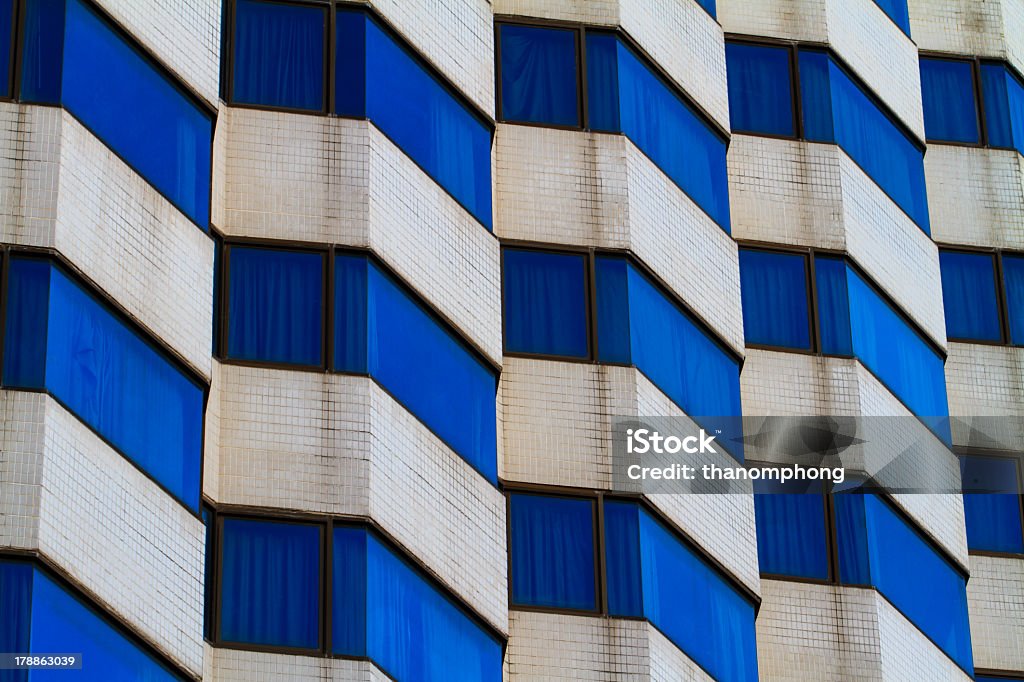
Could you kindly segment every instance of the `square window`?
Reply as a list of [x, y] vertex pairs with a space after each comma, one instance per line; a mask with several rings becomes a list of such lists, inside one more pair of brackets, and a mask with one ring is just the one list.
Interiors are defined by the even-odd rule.
[[960, 457], [961, 479], [968, 545], [971, 550], [1024, 553], [1024, 533], [1022, 527], [1018, 464], [1014, 458], [971, 455]]
[[580, 126], [578, 106], [578, 72], [576, 62], [576, 49], [577, 34], [575, 30], [507, 25], [500, 25], [501, 116], [505, 121], [538, 123], [566, 126]]
[[588, 341], [585, 260], [582, 255], [546, 253], [508, 249], [503, 252], [503, 289], [506, 351], [524, 353], [586, 358], [589, 351]]
[[971, 62], [940, 59], [921, 58], [920, 63], [920, 72], [926, 134], [927, 140], [968, 143], [980, 143], [980, 136], [974, 86], [973, 68]]
[[726, 52], [731, 126], [734, 132], [750, 132], [783, 136], [794, 136], [796, 132], [794, 124], [791, 53], [788, 48], [734, 43], [726, 43]]
[[740, 269], [745, 339], [747, 343], [778, 347], [811, 350], [811, 343], [807, 277], [807, 259], [804, 255], [750, 250], [740, 250]]
[[949, 339], [966, 339], [999, 342], [1002, 336], [999, 317], [999, 309], [996, 294], [996, 281], [993, 256], [989, 254], [940, 251], [941, 275], [947, 334]]

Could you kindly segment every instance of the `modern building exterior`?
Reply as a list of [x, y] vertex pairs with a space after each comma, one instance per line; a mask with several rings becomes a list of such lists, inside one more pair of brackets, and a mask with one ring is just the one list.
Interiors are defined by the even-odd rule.
[[[60, 678], [100, 680], [1024, 680], [1024, 0], [0, 0], [0, 682]], [[964, 491], [781, 492], [756, 484], [728, 494], [670, 494], [621, 485], [615, 428], [622, 421], [667, 417], [712, 428], [730, 417], [888, 418], [918, 426]], [[76, 655], [79, 671], [13, 668], [2, 654]]]

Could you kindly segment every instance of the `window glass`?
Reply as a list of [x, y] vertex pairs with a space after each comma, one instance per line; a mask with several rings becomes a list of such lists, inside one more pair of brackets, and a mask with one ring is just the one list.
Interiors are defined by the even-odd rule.
[[973, 550], [1019, 553], [1024, 553], [1024, 534], [1022, 526], [1018, 462], [1014, 458], [972, 455], [960, 457], [963, 498], [968, 545]]
[[234, 246], [230, 248], [228, 266], [228, 357], [243, 360], [274, 362], [301, 365], [319, 365], [322, 361], [324, 256], [319, 253], [299, 252]]
[[1024, 345], [1024, 256], [1013, 256], [1007, 255], [1002, 258], [1002, 265], [1011, 342], [1016, 345]]
[[10, 73], [12, 61], [13, 47], [13, 0], [0, 0], [0, 97], [10, 97]]
[[228, 642], [308, 649], [319, 647], [319, 613], [321, 558], [321, 527], [313, 524], [287, 523], [228, 518], [223, 520], [221, 565], [219, 626], [221, 639]]
[[979, 143], [980, 137], [974, 87], [973, 68], [971, 62], [940, 59], [920, 58], [920, 71], [926, 135], [929, 140], [971, 143]]
[[819, 319], [822, 352], [827, 355], [848, 356], [853, 354], [850, 325], [849, 304], [849, 296], [847, 286], [845, 262], [839, 258], [817, 256], [814, 263], [816, 291]]
[[731, 128], [735, 132], [753, 132], [774, 135], [795, 136], [793, 105], [791, 52], [788, 48], [734, 43], [726, 43], [726, 50]]
[[237, 0], [235, 7], [235, 23], [232, 94], [233, 102], [295, 109], [319, 111], [324, 109], [326, 8], [251, 0]]
[[696, 0], [697, 4], [707, 11], [713, 18], [716, 17], [716, 0]]
[[576, 39], [578, 32], [573, 30], [502, 24], [500, 28], [501, 115], [505, 121], [538, 123], [565, 126], [579, 126]]
[[214, 604], [213, 597], [213, 565], [216, 549], [214, 541], [215, 535], [214, 525], [215, 521], [214, 514], [207, 506], [203, 505], [201, 509], [201, 516], [204, 527], [205, 540], [204, 553], [204, 584], [206, 588], [204, 592], [204, 625], [203, 630], [204, 638], [211, 641], [215, 638], [212, 626], [212, 620]]
[[875, 0], [875, 2], [896, 25], [909, 37], [910, 35], [910, 24], [908, 6], [907, 0]]
[[940, 251], [941, 276], [947, 335], [951, 339], [967, 339], [1000, 342], [1002, 335], [1000, 325], [998, 301], [996, 294], [996, 281], [993, 255], [987, 254]]
[[582, 610], [597, 609], [596, 596], [594, 527], [594, 504], [592, 500], [549, 497], [535, 495], [513, 494], [510, 499], [510, 539], [512, 604]]
[[208, 228], [209, 218], [213, 118], [152, 65], [150, 61], [133, 47], [81, 0], [68, 0], [61, 89], [63, 105], [99, 138], [204, 230]]
[[759, 481], [754, 484], [758, 558], [761, 573], [824, 580], [829, 578], [828, 551], [825, 518], [824, 498], [818, 485], [816, 495], [812, 492], [786, 492], [785, 487], [773, 481]]
[[1024, 154], [1024, 84], [1003, 64], [986, 63], [981, 65], [982, 94], [986, 119], [986, 127], [990, 146], [1013, 149]]
[[[0, 560], [0, 613], [4, 613], [4, 627], [0, 628], [0, 648], [5, 653], [30, 652], [30, 627], [32, 604], [33, 567], [29, 563]], [[11, 673], [11, 682], [22, 682], [27, 676], [17, 677], [15, 673]]]
[[510, 352], [529, 353], [584, 358], [588, 357], [588, 335], [585, 269], [585, 260], [583, 255], [557, 254], [506, 249], [503, 252], [503, 283], [505, 338], [505, 351]]
[[622, 501], [606, 500], [604, 504], [604, 524], [606, 575], [606, 585], [609, 613], [614, 616], [644, 617], [644, 601], [641, 582], [641, 552], [639, 526], [639, 507], [635, 503]]
[[811, 350], [810, 321], [807, 282], [807, 259], [804, 255], [740, 249], [739, 255], [743, 310], [744, 334], [747, 343]]
[[22, 101], [53, 104], [59, 104], [61, 100], [61, 77], [62, 71], [65, 10], [65, 0], [25, 0], [24, 32], [22, 49], [22, 68], [19, 97]]
[[595, 267], [598, 350], [601, 362], [632, 364], [628, 285], [628, 262], [623, 258], [603, 258], [596, 259]]

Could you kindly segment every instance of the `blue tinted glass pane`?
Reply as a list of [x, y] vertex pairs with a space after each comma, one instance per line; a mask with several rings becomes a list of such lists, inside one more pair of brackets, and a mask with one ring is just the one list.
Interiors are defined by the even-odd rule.
[[706, 10], [712, 17], [716, 17], [716, 0], [696, 0], [697, 4]]
[[[848, 267], [848, 279], [852, 341], [855, 355], [918, 417], [948, 417], [948, 409], [943, 358], [869, 285], [857, 274]], [[944, 433], [937, 433], [946, 443], [950, 439], [947, 422]]]
[[726, 43], [726, 51], [731, 129], [735, 132], [753, 132], [787, 136], [794, 136], [793, 98], [791, 78], [790, 48], [761, 46], [736, 43]]
[[369, 656], [395, 679], [429, 682], [500, 682], [502, 678], [502, 645], [436, 588], [416, 570], [386, 547], [373, 534], [367, 537], [367, 648]]
[[392, 395], [492, 483], [497, 483], [496, 424], [496, 373], [445, 328], [387, 275], [371, 264], [368, 274], [368, 312], [370, 322], [367, 351], [368, 370]]
[[611, 615], [622, 616], [644, 616], [641, 578], [639, 522], [639, 508], [635, 503], [627, 502], [605, 501], [604, 510], [605, 553], [608, 608]]
[[362, 373], [367, 372], [367, 276], [368, 262], [366, 256], [358, 255], [338, 255], [335, 261], [334, 359], [334, 369], [341, 371]]
[[512, 25], [500, 25], [501, 116], [505, 121], [518, 121], [567, 126], [579, 126], [576, 45], [577, 31]]
[[759, 568], [762, 573], [824, 580], [828, 578], [828, 553], [825, 524], [824, 498], [821, 494], [765, 493], [755, 495], [755, 511]]
[[730, 228], [728, 188], [726, 166], [726, 140], [718, 136], [679, 95], [670, 88], [620, 40], [618, 44], [618, 75], [621, 130], [671, 179], [727, 233]]
[[986, 127], [990, 145], [995, 147], [1014, 148], [1024, 154], [1024, 86], [1004, 64], [981, 64], [981, 74], [984, 108], [986, 116]]
[[850, 328], [849, 299], [846, 277], [846, 267], [844, 262], [839, 258], [817, 257], [814, 262], [816, 291], [819, 317], [821, 349], [824, 354], [831, 355], [849, 356], [853, 353]]
[[326, 9], [252, 0], [238, 0], [235, 5], [235, 23], [232, 98], [233, 102], [318, 111], [324, 108], [324, 81]]
[[[0, 561], [0, 614], [3, 614], [3, 621], [0, 627], [0, 651], [5, 653], [30, 652], [30, 629], [33, 571], [32, 566], [28, 563]], [[4, 682], [22, 682], [27, 679], [27, 671], [0, 670], [0, 679]]]
[[827, 53], [801, 50], [798, 56], [804, 135], [807, 140], [817, 142], [835, 142], [832, 108], [832, 100], [830, 80], [830, 60]]
[[505, 249], [503, 253], [503, 286], [506, 351], [577, 357], [588, 357], [585, 267], [584, 257], [580, 255], [567, 255]]
[[212, 640], [214, 636], [212, 629], [212, 617], [214, 605], [213, 578], [213, 562], [216, 550], [214, 542], [214, 517], [212, 511], [204, 506], [201, 510], [201, 516], [204, 527], [205, 542], [204, 547], [204, 615], [203, 634], [205, 639]]
[[596, 608], [593, 503], [589, 500], [545, 497], [533, 495], [511, 495], [510, 538], [512, 600], [513, 604], [591, 610]]
[[9, 285], [6, 315], [3, 380], [4, 386], [45, 389], [45, 380], [49, 290], [51, 266], [47, 260], [12, 258], [7, 276]]
[[929, 219], [924, 176], [923, 153], [912, 141], [844, 71], [835, 62], [830, 60], [830, 82], [832, 90], [832, 108], [836, 141], [864, 171], [925, 233], [929, 233]]
[[[739, 362], [713, 340], [684, 312], [633, 266], [628, 266], [629, 315], [632, 362], [656, 385], [692, 418], [740, 416]], [[741, 458], [738, 449], [734, 454]]]
[[[81, 654], [83, 666], [81, 670], [70, 674], [77, 679], [94, 682], [143, 680], [147, 682], [184, 679], [140, 649], [137, 645], [95, 612], [66, 592], [45, 574], [37, 569], [33, 581], [31, 628], [31, 650], [36, 653], [72, 652]], [[31, 682], [50, 680], [57, 682], [68, 679], [67, 671], [49, 670], [32, 671]]]
[[1012, 343], [1018, 345], [1024, 344], [1024, 257], [1014, 256], [1003, 256], [1002, 266], [1008, 314], [1010, 337]]
[[977, 110], [975, 100], [972, 63], [968, 62], [921, 58], [920, 71], [926, 135], [929, 140], [975, 143], [980, 141]]
[[169, 360], [129, 328], [94, 297], [83, 290], [59, 269], [54, 268], [51, 277], [46, 349], [46, 387], [65, 406], [176, 497], [196, 511], [199, 507], [204, 398], [204, 390], [180, 372]]
[[336, 13], [336, 36], [335, 113], [344, 116], [366, 118], [366, 30], [367, 18], [363, 12], [339, 9]]
[[333, 541], [332, 590], [333, 607], [332, 632], [332, 653], [350, 656], [366, 656], [367, 591], [366, 560], [367, 531], [361, 528], [335, 526]]
[[989, 254], [967, 253], [940, 251], [940, 263], [947, 336], [952, 339], [965, 339], [999, 341], [1001, 337], [998, 303], [996, 293], [996, 281], [993, 256]]
[[13, 0], [0, 0], [0, 97], [6, 97], [10, 95], [10, 81], [9, 77], [13, 51]]
[[366, 95], [367, 115], [391, 140], [487, 228], [491, 229], [491, 130], [415, 58], [374, 21], [370, 19], [366, 25], [366, 52], [367, 56]]
[[906, 35], [910, 37], [910, 24], [907, 0], [875, 0], [875, 2]]
[[228, 281], [228, 356], [236, 359], [308, 365], [321, 364], [323, 300], [323, 256], [318, 253], [291, 252], [257, 248], [232, 247], [229, 252]]
[[80, 0], [68, 0], [62, 82], [63, 104], [93, 132], [205, 231], [209, 220], [213, 119], [166, 78], [145, 58], [128, 44]]
[[588, 124], [591, 129], [597, 131], [620, 132], [618, 69], [618, 41], [614, 34], [590, 31], [585, 33], [586, 53]]
[[55, 104], [60, 103], [61, 95], [60, 91], [63, 54], [65, 0], [27, 0], [25, 5], [24, 34], [22, 50], [22, 70], [19, 97], [22, 101]]
[[221, 578], [220, 633], [223, 641], [310, 649], [318, 647], [319, 639], [320, 558], [321, 530], [319, 526], [309, 524], [279, 523], [225, 518], [223, 522]]
[[809, 309], [807, 283], [807, 259], [803, 255], [744, 250], [739, 253], [745, 341], [749, 344], [759, 344], [811, 350]]
[[596, 300], [598, 347], [599, 361], [628, 364], [632, 363], [630, 344], [629, 308], [627, 262], [624, 258], [601, 258], [596, 260]]
[[1018, 466], [1016, 459], [998, 457], [960, 456], [961, 476], [968, 545], [969, 549], [976, 550], [1020, 553], [1024, 552], [1024, 533], [1022, 527]]
[[864, 501], [872, 582], [899, 610], [953, 660], [970, 673], [973, 665], [968, 617], [965, 578], [878, 496], [866, 495]]
[[864, 501], [864, 496], [860, 494], [840, 494], [833, 497], [836, 528], [840, 582], [844, 584], [865, 586], [872, 584]]
[[743, 597], [716, 571], [683, 544], [666, 528], [642, 509], [640, 515], [640, 534], [644, 613], [649, 620], [716, 680], [753, 682], [758, 680], [753, 605]]

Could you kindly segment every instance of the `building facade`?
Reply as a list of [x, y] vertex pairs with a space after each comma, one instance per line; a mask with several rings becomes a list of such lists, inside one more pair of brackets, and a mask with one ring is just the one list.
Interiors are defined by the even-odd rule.
[[[1024, 402], [1024, 0], [0, 0], [0, 654], [76, 654], [80, 679], [267, 680], [958, 680], [1024, 679], [1024, 538], [1021, 490]], [[657, 416], [704, 423], [731, 417], [896, 418], [922, 427], [957, 480], [956, 491], [774, 494], [758, 484], [727, 495], [661, 493], [620, 485], [615, 424]], [[0, 682], [39, 679], [53, 671], [16, 669], [1, 657]]]

